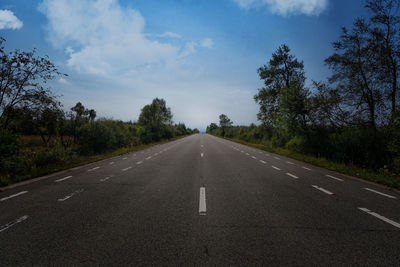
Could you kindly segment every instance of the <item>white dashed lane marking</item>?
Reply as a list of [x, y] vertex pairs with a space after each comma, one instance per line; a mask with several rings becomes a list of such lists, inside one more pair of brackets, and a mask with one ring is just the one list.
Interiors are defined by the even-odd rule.
[[271, 167], [275, 169], [280, 171], [281, 169], [275, 166], [271, 165]]
[[280, 160], [280, 158], [278, 157], [274, 157], [275, 159]]
[[92, 171], [99, 169], [101, 167], [95, 167], [93, 168], [88, 170], [89, 172]]
[[136, 163], [136, 164], [140, 165], [138, 164], [142, 164], [142, 161], [140, 161]]
[[206, 196], [205, 187], [201, 187], [200, 189], [199, 206], [199, 215], [206, 215]]
[[59, 202], [62, 202], [70, 198], [75, 195], [84, 191], [84, 189], [79, 189], [81, 190], [78, 190], [69, 195], [68, 195], [63, 198], [58, 199]]
[[290, 173], [286, 173], [287, 175], [293, 178], [298, 179], [298, 177]]
[[122, 171], [124, 172], [132, 168], [131, 166], [128, 167], [121, 170]]
[[329, 195], [333, 195], [333, 193], [323, 188], [316, 185], [313, 185], [311, 186], [322, 192]]
[[363, 188], [366, 190], [380, 195], [393, 199], [397, 199], [397, 197], [383, 193], [369, 188]]
[[63, 178], [61, 178], [59, 179], [54, 182], [59, 182], [72, 178], [72, 176], [67, 176]]
[[19, 223], [29, 218], [27, 217], [29, 216], [25, 215], [11, 222], [6, 224], [7, 225], [0, 226], [0, 232], [2, 232], [6, 230], [14, 225]]
[[301, 167], [306, 170], [311, 171], [311, 169], [307, 167], [303, 166]]
[[261, 163], [266, 164], [266, 162], [262, 160], [260, 160]]
[[359, 207], [358, 209], [381, 220], [394, 226], [398, 228], [400, 228], [400, 223], [398, 223], [385, 217], [378, 214], [369, 210], [370, 209], [364, 208]]
[[7, 197], [1, 198], [0, 201], [1, 202], [15, 197], [28, 193], [28, 191], [21, 191], [21, 192], [11, 195]]
[[330, 175], [326, 175], [326, 177], [339, 181], [343, 182], [344, 180]]

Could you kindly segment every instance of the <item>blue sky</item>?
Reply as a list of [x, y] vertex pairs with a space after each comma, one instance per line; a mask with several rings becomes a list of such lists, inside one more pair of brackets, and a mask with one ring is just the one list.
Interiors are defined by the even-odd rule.
[[257, 122], [256, 116], [258, 108], [252, 97], [262, 85], [257, 74], [257, 68], [266, 63], [279, 45], [286, 43], [297, 57], [304, 61], [308, 81], [326, 79], [330, 72], [322, 61], [333, 52], [331, 42], [337, 40], [342, 26], [349, 26], [357, 16], [366, 16], [363, 0], [182, 0], [93, 0], [89, 1], [79, 0], [1, 0], [0, 5], [0, 35], [7, 39], [6, 48], [29, 50], [37, 48], [39, 55], [47, 55], [69, 77], [53, 81], [51, 85], [56, 94], [63, 95], [60, 99], [67, 110], [80, 100], [86, 107], [96, 109], [98, 116], [126, 120], [137, 120], [141, 108], [152, 101], [154, 97], [164, 98], [173, 111], [175, 122], [184, 122], [188, 127], [204, 130], [209, 123], [218, 121], [219, 113], [227, 114], [235, 124], [246, 125]]

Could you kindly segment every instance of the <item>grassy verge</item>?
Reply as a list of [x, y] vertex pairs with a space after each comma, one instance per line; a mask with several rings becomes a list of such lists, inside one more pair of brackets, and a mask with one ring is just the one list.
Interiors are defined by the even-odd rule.
[[129, 153], [146, 149], [153, 146], [167, 143], [188, 136], [186, 135], [162, 141], [148, 144], [143, 144], [129, 148], [122, 148], [112, 151], [105, 153], [93, 155], [83, 156], [79, 156], [72, 161], [64, 162], [59, 162], [54, 164], [50, 164], [41, 168], [38, 170], [36, 170], [34, 174], [30, 174], [13, 177], [6, 177], [0, 176], [0, 192], [2, 187], [3, 187], [20, 182], [31, 179], [51, 174], [57, 172], [73, 168], [95, 162], [103, 160], [117, 156]]
[[351, 165], [348, 165], [331, 161], [324, 158], [318, 158], [313, 156], [297, 153], [286, 149], [280, 148], [274, 148], [260, 144], [250, 143], [238, 139], [226, 138], [225, 139], [270, 152], [278, 154], [311, 164], [317, 166], [348, 175], [370, 181], [378, 183], [396, 189], [400, 189], [400, 176], [389, 172], [386, 170], [382, 170], [379, 172], [375, 172], [371, 170], [366, 169]]

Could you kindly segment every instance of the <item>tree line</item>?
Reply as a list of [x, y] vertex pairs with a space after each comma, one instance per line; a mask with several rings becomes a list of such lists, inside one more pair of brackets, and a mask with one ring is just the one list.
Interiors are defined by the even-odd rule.
[[258, 126], [253, 124], [249, 126], [231, 126], [226, 123], [226, 115], [220, 117], [219, 127], [215, 122], [207, 126], [207, 132], [252, 142], [263, 143], [272, 147], [283, 147], [298, 152], [326, 158], [338, 162], [366, 167], [374, 170], [387, 169], [395, 173], [400, 174], [400, 91], [399, 87], [400, 57], [400, 0], [366, 0], [365, 7], [371, 15], [367, 18], [356, 18], [350, 29], [343, 27], [339, 39], [332, 44], [335, 53], [325, 59], [325, 64], [331, 71], [332, 75], [325, 81], [312, 81], [311, 89], [306, 86], [306, 76], [304, 70], [304, 63], [295, 56], [287, 45], [283, 44], [274, 52], [269, 62], [258, 69], [259, 78], [264, 82], [264, 87], [259, 89], [253, 100], [260, 106], [257, 118], [262, 123]]
[[42, 174], [69, 163], [78, 161], [83, 157], [112, 151], [122, 148], [130, 148], [140, 145], [200, 132], [196, 129], [190, 129], [183, 123], [174, 124], [171, 110], [164, 99], [155, 98], [150, 104], [144, 106], [137, 121], [124, 122], [119, 120], [98, 118], [95, 110], [87, 108], [80, 102], [66, 111], [57, 96], [53, 94], [48, 82], [66, 74], [61, 73], [48, 57], [41, 57], [36, 55], [36, 50], [28, 52], [17, 50], [7, 52], [5, 48], [5, 39], [0, 37], [0, 185], [6, 184]]

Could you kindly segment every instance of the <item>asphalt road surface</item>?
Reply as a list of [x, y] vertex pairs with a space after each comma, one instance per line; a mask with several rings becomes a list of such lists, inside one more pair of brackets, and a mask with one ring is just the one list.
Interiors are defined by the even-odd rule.
[[261, 265], [361, 265], [400, 266], [400, 194], [376, 185], [350, 178], [324, 169], [204, 134], [197, 134], [192, 136], [137, 152], [84, 166], [35, 182], [0, 192], [0, 266], [48, 266], [83, 265], [120, 266], [161, 265], [188, 266], [233, 265], [238, 266]]

